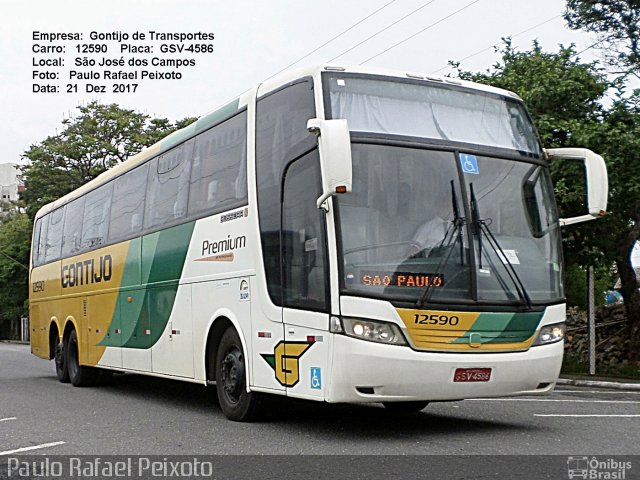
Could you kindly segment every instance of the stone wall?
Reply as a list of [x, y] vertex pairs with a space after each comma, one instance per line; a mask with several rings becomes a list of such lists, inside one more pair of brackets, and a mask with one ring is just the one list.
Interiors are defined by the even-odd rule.
[[[628, 344], [626, 320], [624, 305], [610, 305], [596, 308], [596, 365], [599, 370], [603, 367], [613, 367], [629, 364], [624, 353]], [[588, 330], [587, 313], [572, 307], [567, 310], [567, 332], [565, 344], [565, 354], [571, 354], [588, 363]]]

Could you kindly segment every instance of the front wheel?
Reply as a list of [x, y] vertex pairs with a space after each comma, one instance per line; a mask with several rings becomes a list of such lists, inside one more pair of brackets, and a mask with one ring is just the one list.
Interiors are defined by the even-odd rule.
[[216, 355], [216, 388], [220, 406], [225, 416], [232, 421], [248, 421], [255, 420], [259, 415], [261, 400], [256, 392], [247, 392], [246, 383], [246, 363], [241, 342], [237, 332], [233, 327], [229, 327], [222, 336]]
[[384, 407], [389, 411], [393, 413], [406, 414], [412, 413], [416, 413], [422, 410], [427, 406], [429, 402], [425, 401], [409, 401], [405, 402], [383, 402]]
[[74, 386], [79, 387], [90, 386], [94, 384], [97, 376], [97, 371], [93, 368], [85, 366], [81, 366], [79, 362], [79, 358], [78, 339], [76, 331], [72, 330], [67, 340], [65, 349], [67, 361], [67, 367], [70, 381]]

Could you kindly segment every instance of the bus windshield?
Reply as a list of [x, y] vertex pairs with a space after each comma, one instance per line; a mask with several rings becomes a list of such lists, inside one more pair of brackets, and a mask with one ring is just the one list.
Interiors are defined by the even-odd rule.
[[329, 103], [332, 118], [348, 118], [350, 131], [426, 138], [508, 149], [537, 155], [542, 154], [534, 129], [521, 102], [514, 99], [476, 90], [432, 82], [355, 76], [325, 74], [325, 88], [328, 92]]
[[[550, 180], [546, 166], [500, 158], [418, 148], [354, 143], [352, 147], [353, 167], [353, 193], [338, 197], [339, 238], [342, 255], [343, 293], [413, 302], [455, 303], [476, 302], [519, 304], [556, 301], [562, 298], [559, 230]], [[476, 169], [465, 173], [457, 164], [472, 162]]]

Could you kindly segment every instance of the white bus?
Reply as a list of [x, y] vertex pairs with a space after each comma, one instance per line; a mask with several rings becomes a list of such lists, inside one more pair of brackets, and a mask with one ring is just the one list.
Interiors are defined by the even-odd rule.
[[[249, 420], [259, 414], [261, 395], [272, 394], [329, 402], [379, 402], [394, 411], [419, 411], [431, 401], [546, 393], [553, 389], [562, 363], [565, 314], [560, 237], [560, 223], [574, 223], [605, 214], [607, 191], [606, 169], [601, 157], [582, 149], [543, 151], [522, 101], [514, 93], [468, 82], [395, 71], [325, 66], [288, 73], [268, 81], [42, 209], [35, 218], [30, 275], [31, 289], [32, 353], [55, 362], [58, 379], [76, 386], [91, 385], [101, 370], [140, 373], [216, 386], [222, 412], [232, 420]], [[586, 162], [589, 213], [573, 219], [558, 220], [547, 162], [550, 155]]]

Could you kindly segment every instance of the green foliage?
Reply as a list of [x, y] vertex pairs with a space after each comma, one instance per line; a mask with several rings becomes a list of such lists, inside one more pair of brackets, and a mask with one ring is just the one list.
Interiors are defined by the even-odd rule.
[[61, 133], [48, 137], [38, 144], [32, 146], [22, 155], [31, 162], [22, 169], [26, 188], [23, 196], [29, 216], [33, 218], [40, 207], [60, 197], [84, 184], [112, 166], [123, 161], [160, 140], [168, 134], [193, 122], [195, 118], [188, 118], [172, 124], [167, 118], [157, 118], [151, 119], [148, 115], [122, 108], [115, 104], [104, 105], [94, 101], [85, 106], [78, 107], [79, 115], [62, 121], [63, 129]]
[[28, 269], [31, 231], [31, 222], [26, 214], [14, 213], [0, 225], [0, 322], [18, 318], [26, 313], [25, 301], [28, 295]]
[[[586, 310], [588, 301], [587, 278], [587, 269], [575, 265], [568, 265], [566, 269], [565, 276], [567, 305], [570, 307], [575, 306], [582, 310]], [[596, 306], [605, 305], [605, 300], [606, 292], [613, 289], [614, 281], [608, 268], [602, 267], [594, 269], [595, 284], [594, 287], [594, 298]]]
[[19, 211], [17, 203], [5, 199], [0, 201], [0, 224], [9, 219], [11, 216]]
[[575, 30], [579, 29], [595, 33], [599, 39], [594, 46], [603, 51], [608, 64], [624, 75], [631, 74], [640, 77], [640, 1], [636, 0], [568, 0], [564, 17], [569, 27]]
[[[637, 366], [626, 364], [617, 364], [615, 365], [597, 365], [597, 372], [599, 377], [628, 378], [640, 378], [640, 370]], [[567, 375], [588, 375], [589, 370], [588, 359], [574, 353], [570, 354], [565, 354], [563, 361], [561, 373]]]

